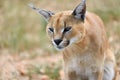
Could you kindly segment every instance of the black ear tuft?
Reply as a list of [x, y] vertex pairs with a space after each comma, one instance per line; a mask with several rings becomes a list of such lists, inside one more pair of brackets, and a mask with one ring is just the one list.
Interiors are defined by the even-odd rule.
[[53, 12], [40, 9], [36, 8], [33, 4], [28, 4], [29, 7], [36, 11], [40, 14], [48, 21], [51, 17], [51, 16], [55, 14]]
[[86, 0], [82, 0], [82, 1], [74, 10], [72, 14], [76, 19], [82, 19], [84, 22], [86, 10]]

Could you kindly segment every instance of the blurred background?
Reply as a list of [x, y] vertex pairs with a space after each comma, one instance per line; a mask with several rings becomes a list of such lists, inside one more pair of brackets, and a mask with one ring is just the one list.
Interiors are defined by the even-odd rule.
[[[0, 70], [0, 80], [59, 80], [63, 77], [63, 73], [61, 69], [62, 57], [62, 55], [53, 48], [48, 39], [45, 30], [46, 23], [42, 16], [37, 13], [28, 7], [28, 4], [31, 3], [42, 9], [50, 10], [56, 12], [58, 12], [66, 10], [73, 10], [80, 2], [80, 0], [0, 0]], [[114, 52], [115, 53], [118, 64], [119, 66], [120, 58], [120, 7], [119, 9], [120, 4], [120, 0], [87, 0], [87, 10], [95, 13], [101, 17], [104, 22], [107, 34], [107, 35], [111, 48]]]

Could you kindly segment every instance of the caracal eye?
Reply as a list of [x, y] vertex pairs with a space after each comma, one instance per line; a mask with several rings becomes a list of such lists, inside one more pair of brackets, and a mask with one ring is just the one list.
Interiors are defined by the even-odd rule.
[[54, 29], [53, 28], [49, 28], [48, 27], [49, 31], [54, 32]]
[[65, 33], [71, 30], [73, 28], [69, 26], [70, 27], [65, 27], [65, 28], [63, 32], [64, 33]]

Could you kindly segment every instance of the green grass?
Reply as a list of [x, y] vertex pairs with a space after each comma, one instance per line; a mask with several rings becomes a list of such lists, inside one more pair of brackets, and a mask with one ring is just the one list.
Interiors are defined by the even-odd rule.
[[[27, 5], [27, 4], [31, 2], [27, 0], [22, 1], [20, 0], [11, 0], [13, 1], [7, 0], [1, 0], [0, 3], [0, 48], [3, 49], [7, 49], [11, 50], [16, 53], [27, 50], [28, 51], [39, 47], [45, 51], [50, 52], [53, 50], [53, 47], [49, 47], [50, 44], [45, 31], [45, 27], [47, 23], [45, 21], [41, 16], [29, 8]], [[115, 33], [115, 35], [120, 36], [120, 10], [119, 6], [120, 2], [119, 0], [105, 0], [107, 1], [101, 0], [90, 0], [86, 2], [88, 7], [87, 10], [97, 13], [103, 20], [106, 26], [108, 34]], [[57, 12], [65, 10], [73, 10], [74, 7], [81, 1], [65, 0], [49, 0], [51, 1], [45, 0], [34, 0], [33, 3], [37, 6], [44, 9], [51, 10], [55, 12]], [[49, 2], [49, 6], [45, 6], [48, 4]], [[112, 27], [115, 29], [112, 31]], [[116, 22], [115, 25], [114, 24], [114, 22]], [[118, 27], [113, 27], [114, 26], [116, 26]]]

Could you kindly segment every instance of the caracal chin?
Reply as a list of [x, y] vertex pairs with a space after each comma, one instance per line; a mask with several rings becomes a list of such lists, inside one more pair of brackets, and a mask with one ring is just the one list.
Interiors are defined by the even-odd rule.
[[29, 6], [43, 16], [48, 23], [47, 28], [46, 26], [46, 31], [48, 34], [50, 40], [54, 47], [58, 50], [62, 51], [64, 64], [64, 80], [116, 80], [116, 63], [114, 55], [112, 51], [110, 50], [106, 35], [105, 28], [104, 30], [104, 25], [101, 19], [96, 14], [86, 11], [86, 0], [82, 0], [80, 4], [72, 11], [63, 11], [58, 13], [54, 13], [50, 11], [39, 9], [34, 6], [30, 4]]

